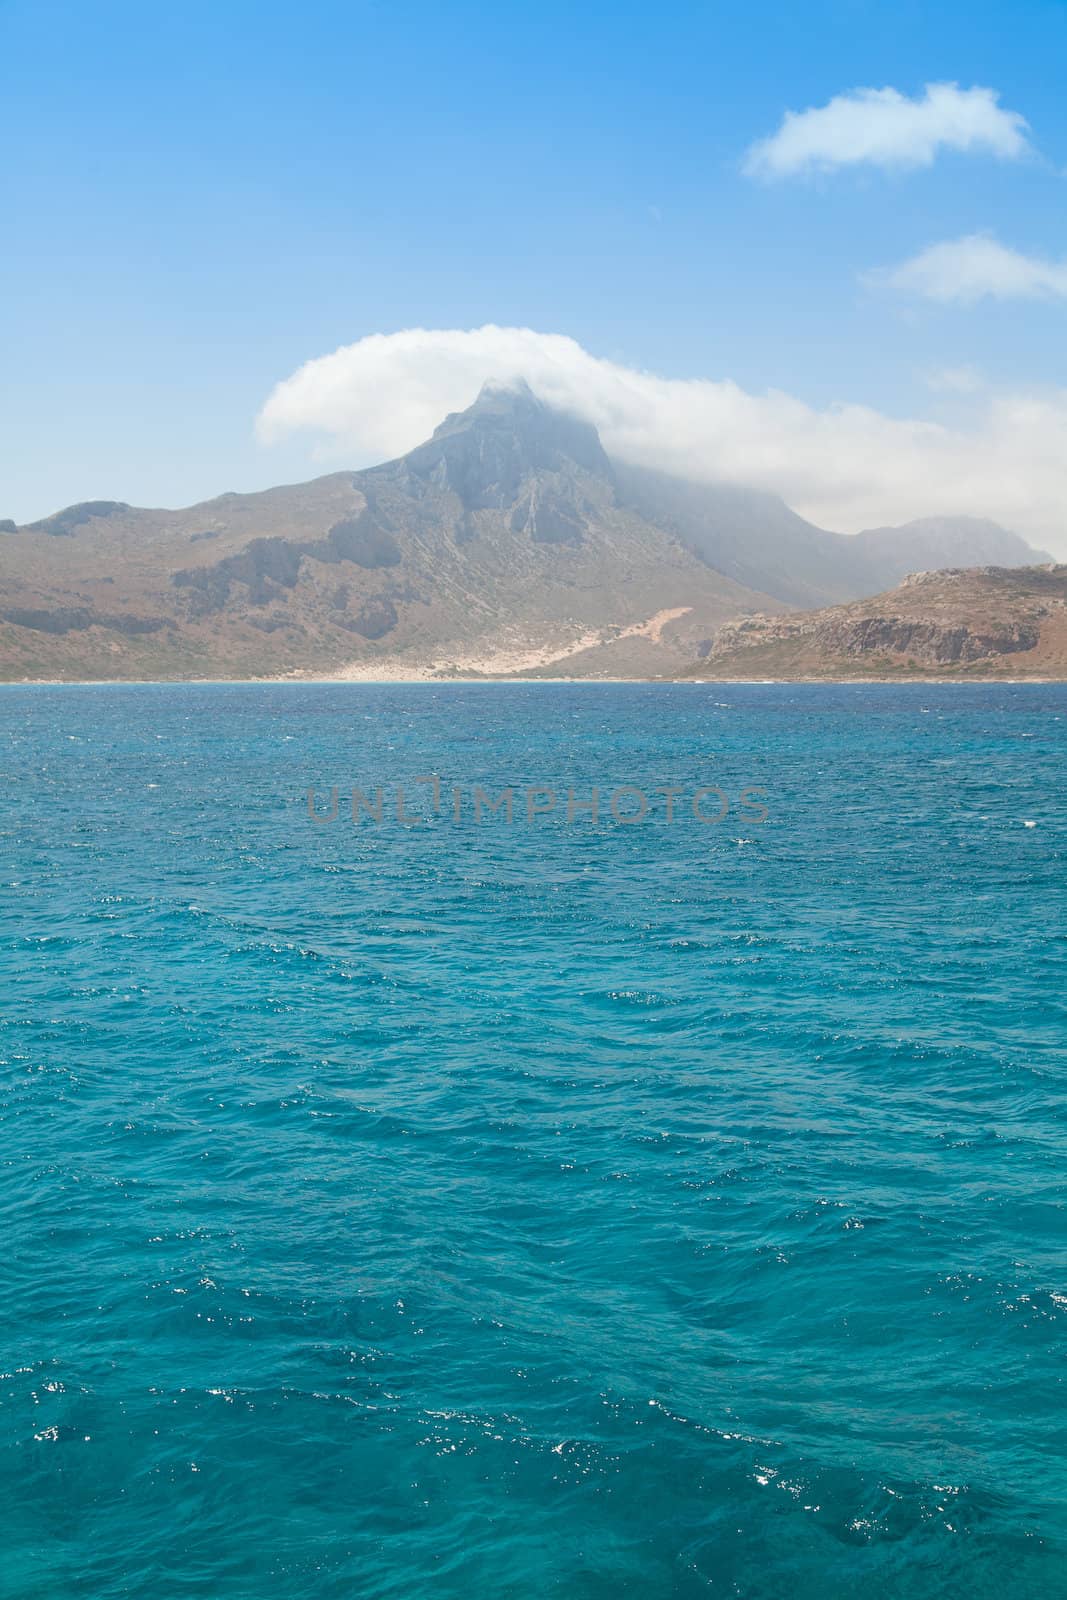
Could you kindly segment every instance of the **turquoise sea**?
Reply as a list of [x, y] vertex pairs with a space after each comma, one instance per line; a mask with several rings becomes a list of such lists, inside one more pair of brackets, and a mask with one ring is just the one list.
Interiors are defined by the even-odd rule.
[[[316, 1600], [568, 1596], [1026, 1600], [1067, 1593], [1067, 1016], [1067, 688], [1060, 686], [469, 685], [1, 688], [0, 1594], [22, 1600], [61, 1596]], [[669, 823], [661, 795], [639, 822], [525, 810], [527, 787], [587, 798], [593, 788], [679, 789]], [[473, 787], [514, 790], [516, 810], [473, 815]], [[351, 818], [351, 788], [383, 789], [383, 821]], [[690, 797], [717, 786], [728, 802], [722, 821], [697, 822]], [[736, 804], [747, 787], [765, 789], [766, 822]]]

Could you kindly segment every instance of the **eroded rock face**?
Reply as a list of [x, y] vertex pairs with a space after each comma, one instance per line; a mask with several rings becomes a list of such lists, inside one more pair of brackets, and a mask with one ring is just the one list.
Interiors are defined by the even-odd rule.
[[221, 610], [229, 599], [233, 582], [239, 582], [247, 586], [249, 602], [262, 605], [274, 598], [278, 587], [292, 589], [296, 584], [299, 574], [302, 551], [290, 541], [279, 537], [254, 539], [241, 551], [210, 566], [182, 570], [173, 574], [174, 586], [194, 590], [199, 602], [195, 609], [201, 612]]
[[55, 635], [63, 635], [70, 632], [83, 630], [92, 625], [92, 613], [86, 608], [26, 608], [9, 608], [0, 613], [0, 621], [37, 631]]
[[967, 625], [949, 626], [890, 617], [871, 617], [817, 630], [819, 642], [832, 652], [848, 656], [889, 653], [905, 656], [923, 665], [948, 666], [1034, 649], [1038, 644], [1039, 630], [1036, 625], [1016, 623], [976, 630]]
[[1004, 658], [1044, 649], [1042, 629], [1047, 626], [1058, 638], [1067, 610], [1067, 567], [1051, 565], [1043, 568], [1006, 569], [991, 567], [912, 574], [892, 593], [822, 611], [788, 615], [757, 614], [737, 619], [720, 630], [708, 658], [718, 663], [747, 658], [764, 669], [813, 670], [841, 668], [850, 662], [874, 670], [885, 668], [949, 670], [984, 663], [994, 666]]
[[742, 649], [800, 640], [831, 656], [857, 658], [875, 655], [900, 655], [927, 666], [947, 666], [1036, 649], [1040, 636], [1037, 622], [974, 625], [931, 622], [892, 616], [851, 616], [846, 613], [829, 612], [819, 617], [748, 617], [726, 625], [716, 637], [710, 654], [725, 655]]
[[402, 558], [400, 548], [391, 533], [376, 520], [370, 508], [366, 507], [358, 516], [340, 521], [332, 526], [326, 539], [318, 543], [309, 543], [299, 547], [303, 553], [325, 562], [349, 561], [368, 570], [398, 565]]
[[540, 543], [577, 545], [581, 543], [583, 530], [582, 516], [564, 496], [533, 491], [513, 511], [509, 524], [514, 532], [526, 532], [535, 541]]
[[811, 626], [805, 628], [803, 619], [793, 622], [786, 617], [778, 617], [759, 613], [725, 623], [709, 644], [702, 657], [725, 654], [749, 647], [781, 642], [798, 637], [805, 632], [812, 632]]
[[129, 615], [104, 615], [85, 608], [10, 608], [0, 612], [0, 621], [31, 630], [59, 636], [96, 626], [131, 636], [155, 633], [166, 626], [174, 626], [170, 619]]
[[392, 600], [385, 596], [376, 596], [367, 600], [352, 617], [345, 619], [342, 624], [348, 630], [356, 633], [369, 640], [376, 640], [381, 638], [397, 625], [398, 614]]
[[402, 559], [400, 550], [391, 533], [379, 523], [369, 505], [357, 515], [334, 523], [324, 539], [300, 541], [279, 537], [255, 538], [241, 551], [207, 566], [179, 570], [172, 576], [173, 585], [195, 592], [194, 610], [201, 615], [222, 610], [231, 599], [235, 582], [246, 586], [248, 603], [262, 606], [278, 596], [278, 591], [296, 587], [305, 555], [329, 565], [347, 561], [369, 570], [398, 565]]

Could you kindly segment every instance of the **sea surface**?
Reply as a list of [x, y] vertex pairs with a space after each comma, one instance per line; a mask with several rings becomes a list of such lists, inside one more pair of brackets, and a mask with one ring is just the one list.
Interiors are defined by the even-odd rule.
[[[22, 1600], [62, 1596], [338, 1600], [490, 1597], [1007, 1600], [1067, 1594], [1067, 825], [1067, 688], [1060, 686], [302, 685], [0, 688], [0, 1594]], [[473, 787], [514, 801], [474, 819]], [[601, 815], [568, 808], [598, 787]]]

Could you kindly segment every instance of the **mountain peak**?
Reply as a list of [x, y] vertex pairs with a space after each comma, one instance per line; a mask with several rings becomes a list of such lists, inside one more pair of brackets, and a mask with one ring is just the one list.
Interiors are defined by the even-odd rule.
[[900, 526], [867, 529], [856, 536], [856, 548], [891, 560], [886, 574], [896, 583], [909, 571], [986, 566], [1017, 567], [1039, 564], [1053, 560], [1047, 552], [1033, 548], [1021, 536], [988, 519], [959, 515], [936, 515], [913, 520]]
[[423, 479], [432, 475], [444, 478], [469, 509], [505, 508], [520, 499], [525, 482], [536, 475], [547, 473], [572, 478], [577, 471], [613, 484], [613, 470], [593, 425], [540, 399], [521, 376], [509, 383], [485, 382], [470, 408], [447, 416], [428, 441], [404, 458], [408, 467]]
[[478, 425], [512, 426], [516, 428], [527, 426], [549, 409], [536, 396], [525, 379], [520, 377], [509, 381], [486, 380], [472, 404], [463, 411], [448, 414], [435, 429], [432, 438], [436, 439]]
[[590, 470], [603, 471], [607, 459], [594, 426], [568, 411], [551, 405], [538, 396], [525, 378], [518, 376], [508, 381], [492, 379], [485, 381], [473, 403], [464, 411], [449, 414], [434, 431], [433, 440], [471, 429], [491, 429], [498, 432], [510, 431], [527, 438], [535, 436], [545, 440], [551, 437], [556, 448]]
[[525, 378], [517, 376], [509, 380], [488, 379], [483, 383], [472, 409], [477, 408], [509, 412], [541, 407], [542, 403], [537, 397]]

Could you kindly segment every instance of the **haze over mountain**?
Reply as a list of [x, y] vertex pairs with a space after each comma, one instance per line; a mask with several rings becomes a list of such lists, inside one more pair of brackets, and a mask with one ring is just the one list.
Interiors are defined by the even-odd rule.
[[843, 601], [884, 589], [915, 568], [975, 562], [1015, 565], [1049, 559], [991, 522], [943, 518], [847, 537], [816, 528], [772, 495], [730, 486], [697, 485], [609, 460], [592, 425], [542, 404], [524, 383], [508, 388], [486, 386], [469, 409], [446, 418], [426, 442], [394, 462], [250, 495], [228, 494], [182, 511], [141, 510], [119, 502], [88, 501], [19, 530], [9, 524], [0, 544], [0, 672], [4, 677], [107, 678], [464, 672], [557, 672], [618, 675], [670, 674], [690, 667], [731, 617]]

